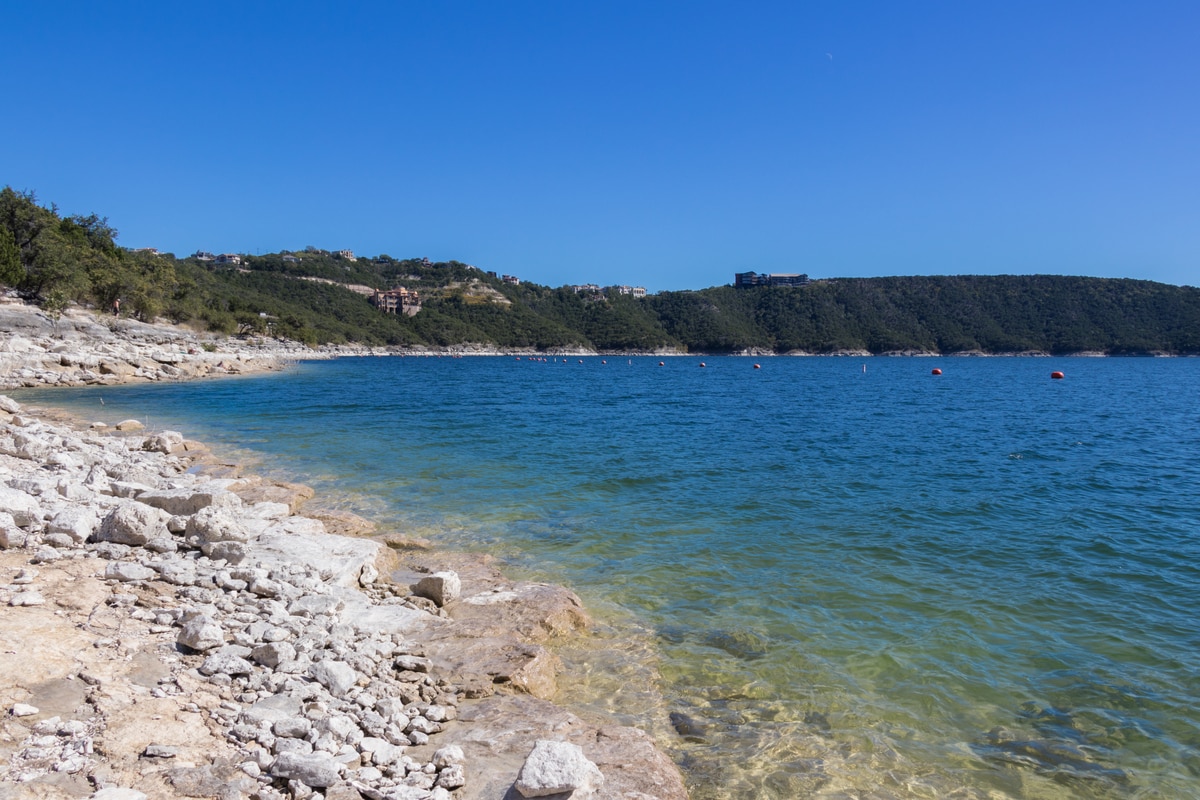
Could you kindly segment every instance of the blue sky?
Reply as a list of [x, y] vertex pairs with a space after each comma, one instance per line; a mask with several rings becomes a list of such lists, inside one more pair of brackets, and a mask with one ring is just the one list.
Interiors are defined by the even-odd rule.
[[0, 0], [0, 68], [8, 89], [0, 116], [0, 184], [31, 191], [63, 212], [106, 215], [129, 247], [252, 253], [315, 247], [462, 261], [541, 283], [641, 284], [653, 291], [729, 284], [735, 271], [806, 272], [815, 277], [939, 274], [1052, 273], [1141, 278], [1195, 286], [1200, 278], [1200, 2], [930, 2], [515, 2], [259, 3], [55, 3]]

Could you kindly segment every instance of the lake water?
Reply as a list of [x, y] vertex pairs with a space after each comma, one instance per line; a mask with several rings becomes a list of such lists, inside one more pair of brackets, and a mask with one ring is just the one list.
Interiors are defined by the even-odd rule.
[[327, 499], [443, 545], [495, 552], [515, 575], [562, 582], [578, 591], [600, 622], [588, 646], [562, 649], [571, 669], [562, 700], [648, 727], [684, 768], [696, 800], [728, 798], [864, 797], [1200, 798], [1200, 359], [874, 358], [737, 358], [607, 358], [540, 360], [524, 358], [386, 358], [304, 363], [285, 373], [223, 381], [13, 393], [21, 402], [46, 402], [111, 422], [130, 416], [236, 451], [260, 470], [309, 482]]

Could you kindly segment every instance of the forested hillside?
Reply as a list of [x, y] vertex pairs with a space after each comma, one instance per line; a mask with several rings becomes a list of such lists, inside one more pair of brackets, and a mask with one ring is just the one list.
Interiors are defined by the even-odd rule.
[[[0, 282], [54, 313], [75, 302], [108, 311], [120, 299], [120, 313], [144, 319], [164, 318], [231, 334], [286, 337], [311, 344], [351, 342], [393, 346], [486, 344], [515, 349], [591, 348], [604, 351], [775, 352], [928, 352], [957, 353], [1072, 352], [1200, 354], [1200, 289], [1141, 281], [1057, 276], [961, 276], [828, 279], [797, 287], [717, 287], [695, 291], [670, 291], [644, 298], [506, 282], [460, 262], [432, 263], [383, 255], [355, 260], [317, 249], [244, 257], [234, 266], [164, 253], [132, 252], [114, 244], [117, 233], [101, 216], [62, 216], [55, 207], [41, 207], [32, 194], [0, 190]], [[401, 286], [420, 293], [421, 310], [413, 316], [383, 314], [368, 303], [369, 290]]]

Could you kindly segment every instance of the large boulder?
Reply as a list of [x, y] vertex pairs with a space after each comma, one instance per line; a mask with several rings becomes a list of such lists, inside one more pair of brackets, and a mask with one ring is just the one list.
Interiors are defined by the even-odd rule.
[[173, 515], [180, 516], [189, 516], [195, 514], [203, 509], [212, 507], [233, 510], [242, 508], [242, 501], [236, 494], [214, 486], [200, 486], [194, 488], [153, 490], [141, 493], [137, 497], [138, 501], [164, 510]]
[[250, 531], [228, 507], [210, 506], [196, 512], [187, 523], [186, 533], [189, 538], [193, 538], [200, 544], [223, 542], [247, 542], [251, 537]]
[[514, 787], [525, 798], [543, 797], [562, 793], [579, 791], [582, 797], [595, 792], [604, 785], [604, 778], [597, 766], [588, 760], [579, 746], [566, 741], [538, 740], [522, 767]]
[[142, 546], [152, 539], [171, 536], [166, 525], [172, 516], [165, 511], [136, 501], [126, 501], [117, 506], [106, 516], [95, 535], [97, 540], [137, 546]]
[[328, 787], [339, 780], [339, 765], [330, 754], [323, 752], [303, 753], [286, 751], [279, 754], [269, 769], [269, 775], [286, 780], [295, 780], [309, 787], [320, 788]]
[[27, 538], [27, 534], [17, 526], [12, 515], [6, 511], [0, 511], [0, 549], [5, 549], [23, 547]]
[[67, 535], [77, 544], [81, 544], [87, 541], [95, 531], [99, 521], [95, 511], [91, 508], [84, 506], [68, 506], [59, 511], [50, 521], [47, 525], [47, 533], [62, 533]]
[[184, 438], [181, 433], [174, 431], [164, 431], [148, 437], [143, 443], [142, 450], [169, 454], [183, 449]]
[[4, 509], [12, 518], [15, 525], [21, 528], [28, 528], [40, 522], [42, 517], [42, 511], [37, 500], [25, 492], [5, 486], [0, 486], [0, 509]]

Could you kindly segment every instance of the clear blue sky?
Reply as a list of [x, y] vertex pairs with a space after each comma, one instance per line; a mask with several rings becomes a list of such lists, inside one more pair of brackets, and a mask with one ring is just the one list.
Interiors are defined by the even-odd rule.
[[570, 2], [176, 3], [0, 1], [0, 69], [7, 90], [0, 114], [0, 183], [31, 190], [66, 213], [99, 213], [120, 231], [119, 244], [174, 251], [270, 252], [307, 246], [462, 261], [541, 283], [641, 284], [653, 291], [729, 284], [735, 271], [806, 272], [815, 277], [927, 274], [1060, 273], [1200, 283], [1200, 2], [1015, 1]]

